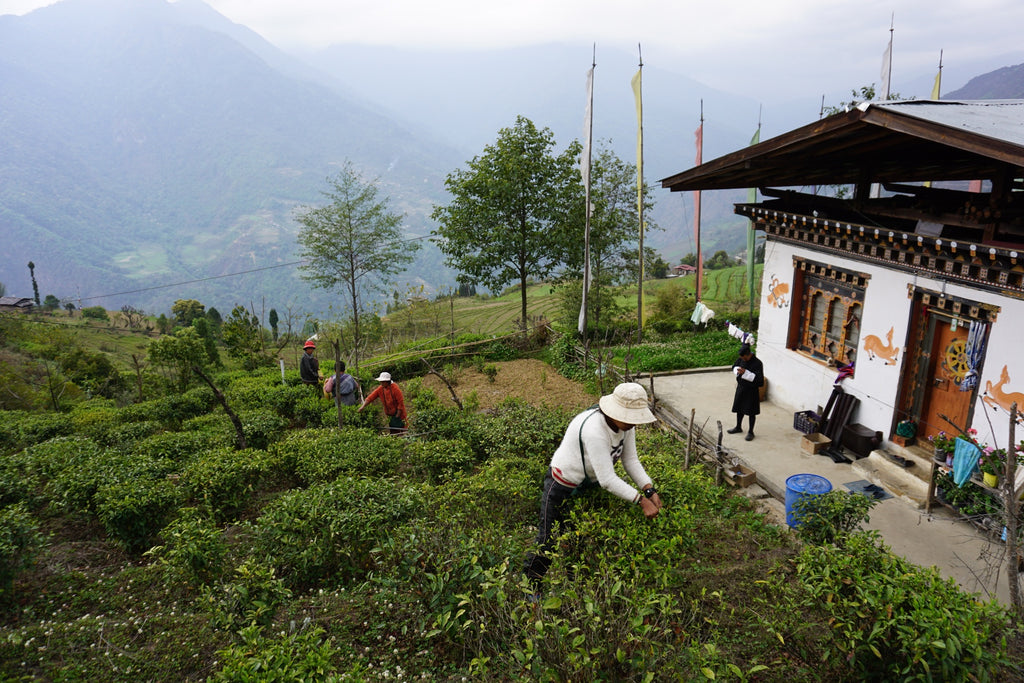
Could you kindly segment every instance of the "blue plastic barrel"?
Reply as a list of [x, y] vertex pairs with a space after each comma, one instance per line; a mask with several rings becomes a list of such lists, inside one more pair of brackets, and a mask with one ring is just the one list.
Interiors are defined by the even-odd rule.
[[826, 493], [832, 490], [832, 485], [826, 478], [813, 474], [795, 474], [786, 479], [786, 495], [785, 500], [786, 522], [792, 528], [799, 526], [800, 520], [794, 517], [793, 513], [797, 502], [805, 495], [816, 495]]

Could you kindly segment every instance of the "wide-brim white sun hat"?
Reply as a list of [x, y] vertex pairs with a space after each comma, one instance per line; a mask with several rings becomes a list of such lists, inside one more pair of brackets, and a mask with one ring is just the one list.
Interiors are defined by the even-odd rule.
[[602, 412], [612, 419], [628, 424], [634, 425], [655, 422], [657, 418], [653, 415], [648, 406], [648, 399], [645, 389], [638, 383], [621, 383], [614, 389], [613, 394], [602, 396], [599, 401], [599, 405]]
[[375, 380], [381, 382], [384, 381], [392, 381], [390, 373], [386, 372], [381, 372], [379, 376]]

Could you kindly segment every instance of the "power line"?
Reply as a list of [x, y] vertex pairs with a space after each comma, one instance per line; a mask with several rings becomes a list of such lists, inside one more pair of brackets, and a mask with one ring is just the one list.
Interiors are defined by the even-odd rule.
[[[291, 262], [220, 275], [149, 287], [102, 295], [96, 295], [88, 297], [75, 297], [79, 302], [157, 290], [209, 281], [285, 267], [290, 267], [307, 263], [306, 259]], [[418, 237], [408, 238], [397, 242], [411, 242], [431, 238], [430, 234]]]

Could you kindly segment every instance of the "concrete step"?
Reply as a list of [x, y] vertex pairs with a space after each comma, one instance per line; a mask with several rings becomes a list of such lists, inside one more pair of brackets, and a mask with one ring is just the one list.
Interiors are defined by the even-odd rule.
[[855, 460], [850, 467], [870, 482], [883, 487], [897, 498], [917, 508], [921, 508], [925, 506], [931, 473], [931, 459], [911, 452], [897, 454], [914, 463], [909, 467], [902, 467], [889, 458], [885, 450], [875, 450], [866, 458]]

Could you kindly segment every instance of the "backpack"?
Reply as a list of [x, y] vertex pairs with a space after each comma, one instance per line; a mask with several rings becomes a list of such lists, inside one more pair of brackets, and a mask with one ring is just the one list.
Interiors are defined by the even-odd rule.
[[351, 394], [356, 390], [356, 380], [350, 375], [346, 374], [342, 381], [337, 388], [339, 394], [344, 396]]

